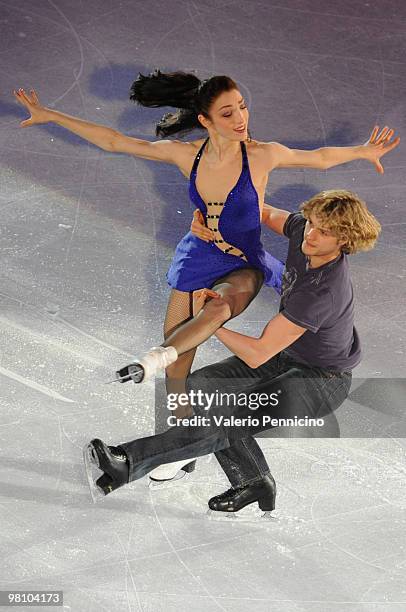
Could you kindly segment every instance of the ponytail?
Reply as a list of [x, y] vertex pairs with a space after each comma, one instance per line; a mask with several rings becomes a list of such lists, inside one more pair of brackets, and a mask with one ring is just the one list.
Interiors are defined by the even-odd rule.
[[131, 86], [130, 93], [130, 99], [142, 106], [151, 107], [171, 106], [178, 109], [174, 112], [166, 113], [156, 125], [156, 135], [163, 137], [182, 132], [187, 132], [197, 128], [204, 129], [198, 118], [199, 113], [209, 118], [209, 109], [212, 103], [222, 92], [237, 89], [237, 85], [231, 78], [224, 76], [216, 76], [203, 82], [192, 73], [186, 73], [181, 71], [169, 73], [163, 73], [158, 69], [146, 76], [140, 74]]

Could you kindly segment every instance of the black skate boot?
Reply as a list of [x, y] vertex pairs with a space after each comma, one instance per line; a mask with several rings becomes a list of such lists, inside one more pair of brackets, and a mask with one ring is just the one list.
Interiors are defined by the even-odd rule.
[[[85, 446], [83, 452], [87, 476], [92, 496], [94, 503], [102, 497], [110, 493], [124, 484], [128, 483], [129, 475], [129, 465], [127, 455], [121, 447], [114, 447], [105, 445], [100, 439], [93, 439], [90, 443]], [[96, 479], [94, 472], [95, 468], [105, 473]]]
[[271, 512], [275, 508], [276, 486], [274, 479], [270, 474], [247, 485], [236, 488], [232, 488], [221, 494], [210, 499], [208, 503], [210, 509], [217, 512], [230, 513], [235, 513], [250, 504], [257, 502], [259, 509], [267, 513]]

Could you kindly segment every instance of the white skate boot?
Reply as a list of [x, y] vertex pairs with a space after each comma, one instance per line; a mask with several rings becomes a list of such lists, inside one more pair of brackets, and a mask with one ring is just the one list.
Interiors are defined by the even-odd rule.
[[148, 474], [150, 481], [148, 486], [152, 489], [160, 489], [165, 488], [177, 481], [184, 478], [189, 478], [191, 473], [195, 470], [196, 459], [188, 459], [166, 464], [160, 465]]
[[176, 361], [178, 357], [176, 349], [172, 346], [166, 347], [159, 346], [151, 349], [143, 356], [130, 364], [119, 369], [116, 373], [116, 381], [123, 383], [131, 380], [136, 384], [147, 381], [160, 371], [164, 369]]

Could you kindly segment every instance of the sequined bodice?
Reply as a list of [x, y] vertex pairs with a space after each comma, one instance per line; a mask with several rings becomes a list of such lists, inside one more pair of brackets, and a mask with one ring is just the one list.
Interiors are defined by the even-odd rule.
[[[227, 254], [242, 258], [247, 261], [244, 245], [237, 245], [233, 238], [235, 234], [241, 234], [241, 231], [235, 231], [235, 226], [239, 221], [243, 221], [247, 230], [246, 222], [251, 219], [254, 211], [255, 221], [254, 225], [258, 226], [259, 211], [258, 206], [258, 197], [252, 183], [249, 171], [248, 160], [245, 144], [241, 141], [242, 163], [242, 169], [237, 183], [229, 193], [225, 202], [208, 202], [206, 206], [196, 187], [196, 179], [198, 166], [205, 147], [209, 139], [205, 140], [195, 159], [190, 178], [189, 192], [192, 203], [200, 209], [206, 219], [207, 227], [214, 232], [214, 245]], [[240, 219], [242, 211], [246, 219]], [[232, 200], [237, 200], [241, 206], [237, 207], [237, 202]], [[249, 205], [244, 207], [244, 203]], [[231, 223], [234, 227], [233, 231]]]
[[265, 250], [261, 242], [261, 230], [259, 200], [257, 192], [252, 182], [245, 143], [241, 142], [242, 168], [239, 178], [224, 202], [204, 202], [196, 188], [196, 178], [199, 162], [208, 139], [202, 145], [195, 158], [190, 177], [189, 192], [192, 207], [200, 210], [204, 217], [208, 227], [213, 230], [216, 242], [207, 242], [198, 238], [190, 231], [185, 235], [177, 246], [174, 258], [167, 275], [170, 286], [175, 289], [188, 292], [205, 287], [214, 287], [219, 279], [226, 277], [232, 272], [248, 268], [253, 268], [263, 272], [265, 284], [275, 287], [279, 293], [284, 265]]

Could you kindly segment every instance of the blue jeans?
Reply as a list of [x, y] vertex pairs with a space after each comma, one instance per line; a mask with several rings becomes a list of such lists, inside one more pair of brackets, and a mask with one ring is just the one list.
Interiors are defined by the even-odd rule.
[[[352, 377], [351, 372], [335, 372], [321, 368], [308, 366], [295, 361], [282, 351], [258, 368], [252, 369], [241, 360], [234, 356], [215, 364], [204, 367], [194, 372], [187, 378], [187, 388], [189, 392], [214, 394], [219, 391], [251, 397], [260, 395], [278, 397], [278, 406], [264, 405], [253, 410], [246, 404], [233, 402], [226, 406], [221, 403], [208, 410], [200, 405], [195, 410], [195, 417], [207, 417], [210, 422], [193, 426], [186, 423], [171, 427], [166, 432], [121, 444], [128, 456], [130, 469], [129, 476], [130, 481], [140, 478], [159, 465], [192, 458], [214, 453], [232, 485], [237, 488], [270, 473], [269, 467], [258, 444], [253, 436], [270, 428], [269, 423], [264, 424], [265, 418], [305, 419], [324, 419], [325, 427], [287, 427], [288, 436], [333, 437], [338, 436], [338, 425], [333, 413], [341, 405], [348, 395]], [[220, 426], [213, 421], [213, 415], [221, 415], [249, 421], [242, 426]]]

